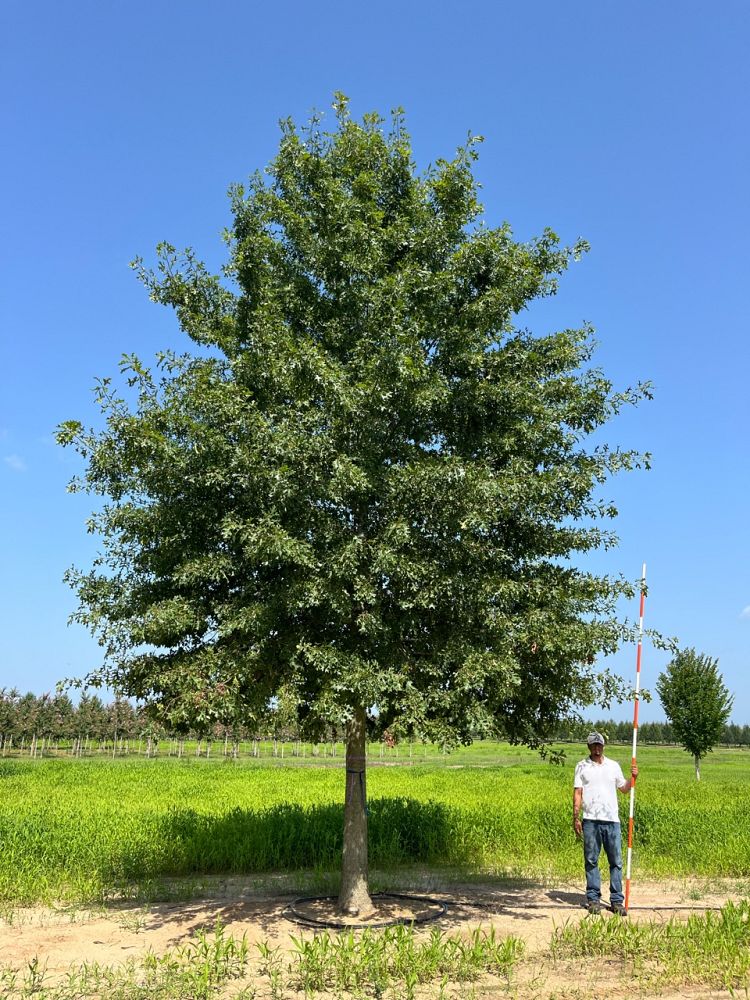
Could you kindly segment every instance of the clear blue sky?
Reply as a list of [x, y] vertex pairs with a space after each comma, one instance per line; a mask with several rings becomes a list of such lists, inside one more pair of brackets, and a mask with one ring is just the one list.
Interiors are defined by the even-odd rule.
[[[420, 165], [451, 154], [469, 131], [486, 136], [478, 167], [489, 224], [509, 220], [520, 239], [552, 226], [566, 242], [586, 236], [593, 251], [563, 279], [559, 295], [526, 317], [538, 332], [592, 321], [601, 344], [597, 360], [619, 386], [651, 378], [657, 398], [610, 425], [608, 441], [653, 452], [654, 471], [616, 478], [604, 492], [619, 504], [620, 549], [597, 555], [595, 567], [635, 578], [646, 560], [650, 587], [645, 623], [715, 657], [735, 698], [734, 720], [750, 723], [750, 607], [748, 359], [750, 7], [746, 0], [616, 3], [612, 0], [437, 3], [433, 0], [251, 4], [246, 0], [52, 3], [48, 0], [5, 0], [0, 15], [2, 262], [0, 269], [0, 522], [2, 534], [0, 684], [42, 693], [63, 676], [82, 675], [98, 663], [98, 647], [83, 629], [65, 624], [75, 600], [61, 579], [67, 565], [88, 565], [96, 546], [83, 525], [92, 500], [65, 494], [77, 461], [53, 444], [54, 427], [64, 419], [96, 420], [91, 389], [95, 376], [115, 375], [120, 353], [135, 351], [148, 360], [160, 348], [187, 346], [169, 312], [150, 303], [127, 265], [137, 253], [150, 260], [158, 240], [192, 246], [215, 268], [224, 258], [219, 233], [229, 220], [226, 188], [268, 162], [277, 147], [279, 118], [327, 108], [335, 89], [350, 95], [354, 114], [403, 105]], [[651, 687], [668, 657], [645, 647], [643, 684]], [[635, 650], [625, 649], [614, 665], [628, 676], [634, 671]], [[656, 703], [641, 718], [663, 717]]]

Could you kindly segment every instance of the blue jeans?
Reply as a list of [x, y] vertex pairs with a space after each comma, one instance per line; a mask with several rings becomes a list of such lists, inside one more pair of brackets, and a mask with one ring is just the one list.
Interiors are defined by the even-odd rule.
[[586, 896], [588, 902], [598, 902], [601, 897], [601, 881], [598, 863], [601, 850], [603, 847], [609, 864], [610, 876], [610, 904], [622, 903], [624, 898], [622, 890], [622, 852], [620, 823], [584, 819], [582, 823], [586, 880]]

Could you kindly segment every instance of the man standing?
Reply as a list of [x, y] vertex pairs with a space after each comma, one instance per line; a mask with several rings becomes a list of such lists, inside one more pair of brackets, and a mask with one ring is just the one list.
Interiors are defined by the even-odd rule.
[[573, 800], [573, 826], [576, 836], [583, 839], [586, 879], [587, 912], [594, 914], [601, 913], [601, 882], [598, 864], [601, 848], [606, 852], [610, 873], [610, 905], [613, 913], [623, 916], [628, 915], [623, 904], [622, 879], [622, 856], [621, 835], [616, 792], [628, 793], [638, 774], [637, 764], [632, 763], [630, 780], [626, 780], [618, 763], [604, 756], [604, 738], [599, 732], [592, 732], [587, 739], [589, 756], [578, 763], [575, 770]]

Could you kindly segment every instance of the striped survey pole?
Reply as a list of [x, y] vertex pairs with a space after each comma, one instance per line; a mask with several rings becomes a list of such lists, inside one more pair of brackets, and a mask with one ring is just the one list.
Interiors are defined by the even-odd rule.
[[[637, 749], [638, 719], [641, 667], [644, 613], [645, 598], [646, 564], [644, 563], [642, 569], [640, 601], [639, 624], [636, 665], [636, 681], [634, 701], [634, 714], [632, 748], [632, 765], [636, 765]], [[628, 833], [625, 896], [624, 906], [627, 912], [629, 904], [634, 818], [635, 788], [636, 780], [631, 778]]]

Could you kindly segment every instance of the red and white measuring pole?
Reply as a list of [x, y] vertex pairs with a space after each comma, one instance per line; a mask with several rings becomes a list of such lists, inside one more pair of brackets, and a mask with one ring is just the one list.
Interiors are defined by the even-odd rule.
[[[638, 638], [637, 645], [636, 674], [636, 681], [634, 703], [634, 714], [632, 748], [632, 765], [636, 765], [637, 752], [638, 716], [642, 652], [643, 629], [645, 598], [646, 564], [644, 563], [642, 568]], [[634, 818], [635, 790], [636, 779], [631, 779], [628, 834], [625, 895], [624, 906], [627, 911], [629, 905]]]

